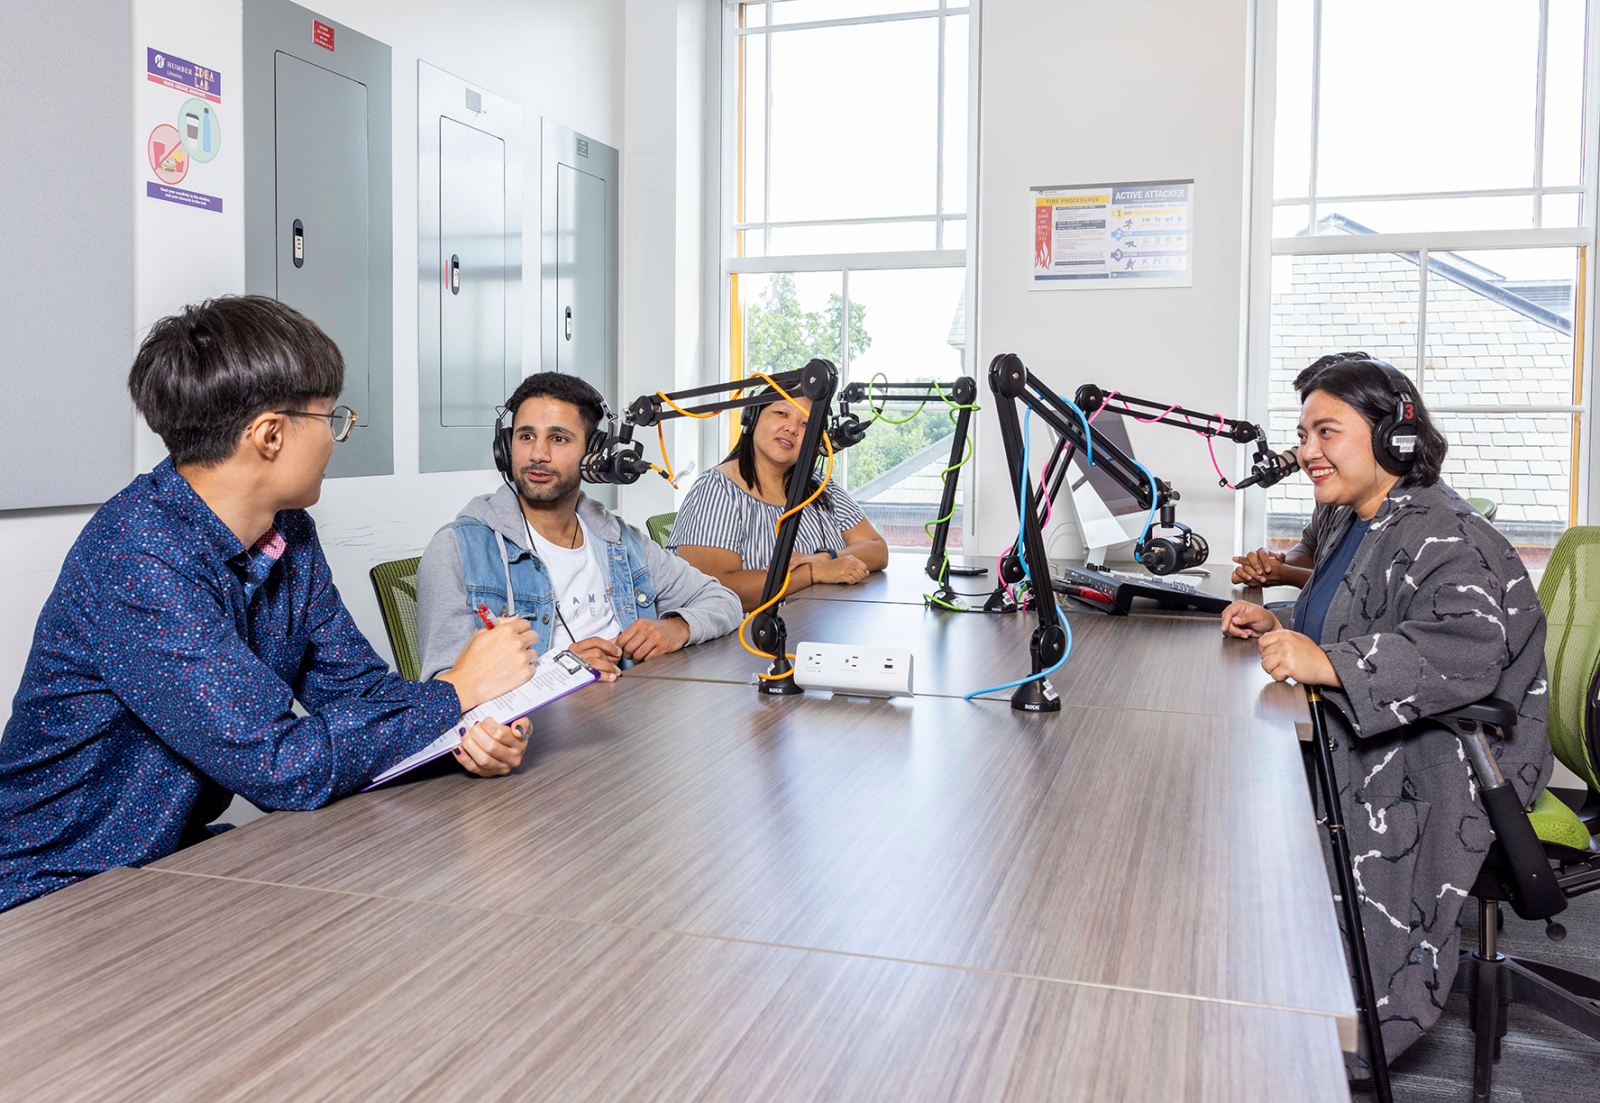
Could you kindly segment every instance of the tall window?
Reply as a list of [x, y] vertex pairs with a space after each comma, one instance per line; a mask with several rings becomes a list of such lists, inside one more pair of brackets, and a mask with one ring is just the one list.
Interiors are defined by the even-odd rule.
[[[1322, 353], [1361, 349], [1392, 363], [1412, 379], [1451, 444], [1443, 477], [1461, 493], [1479, 500], [1531, 566], [1538, 566], [1579, 509], [1588, 399], [1583, 387], [1594, 219], [1593, 184], [1586, 174], [1586, 16], [1586, 0], [1278, 0], [1267, 371], [1256, 371], [1274, 441], [1292, 443], [1299, 405], [1291, 381]], [[1270, 544], [1292, 546], [1314, 506], [1307, 481], [1291, 478], [1269, 492], [1266, 522]]]
[[[969, 9], [937, 0], [763, 0], [728, 4], [726, 80], [734, 140], [724, 144], [730, 196], [723, 263], [729, 295], [728, 374], [733, 379], [797, 368], [815, 356], [834, 361], [844, 381], [949, 380], [965, 370], [965, 276], [967, 229]], [[944, 405], [935, 401], [913, 418], [912, 409], [886, 408], [863, 442], [838, 456], [834, 473], [892, 545], [927, 545], [954, 429]], [[949, 543], [961, 546], [966, 494], [960, 494]]]

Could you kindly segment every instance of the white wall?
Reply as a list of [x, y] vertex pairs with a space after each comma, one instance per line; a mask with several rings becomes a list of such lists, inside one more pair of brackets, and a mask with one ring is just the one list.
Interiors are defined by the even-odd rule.
[[[986, 395], [988, 363], [1000, 352], [1015, 352], [1047, 384], [1067, 398], [1084, 382], [1227, 416], [1245, 416], [1240, 408], [1248, 137], [1248, 0], [1129, 0], [1115, 5], [1072, 0], [989, 0], [982, 8], [976, 354], [971, 361]], [[1196, 180], [1194, 277], [1192, 288], [1034, 292], [1028, 289], [1033, 235], [1030, 186], [1184, 178]], [[1174, 483], [1182, 495], [1177, 517], [1209, 539], [1213, 569], [1226, 564], [1235, 540], [1234, 493], [1218, 488], [1202, 438], [1168, 428], [1129, 425], [1134, 449], [1156, 476]], [[996, 554], [1014, 539], [1016, 518], [996, 423], [986, 411], [980, 445], [979, 543], [983, 554]], [[1051, 555], [1081, 554], [1081, 545], [1069, 520], [1050, 539]], [[1218, 447], [1218, 458], [1232, 478], [1237, 445]]]
[[[366, 572], [375, 562], [417, 553], [470, 496], [497, 485], [491, 470], [455, 473], [419, 474], [417, 438], [416, 149], [416, 61], [423, 59], [521, 104], [528, 131], [524, 225], [531, 234], [538, 226], [538, 120], [546, 115], [624, 152], [623, 207], [660, 219], [668, 248], [624, 252], [623, 287], [639, 287], [647, 302], [678, 276], [677, 188], [687, 186], [676, 170], [676, 104], [702, 94], [693, 82], [704, 60], [696, 52], [685, 75], [676, 62], [681, 23], [703, 17], [703, 7], [685, 0], [626, 0], [627, 15], [666, 32], [628, 37], [625, 79], [624, 0], [465, 0], [447, 5], [425, 0], [322, 0], [311, 8], [391, 46], [393, 53], [395, 475], [328, 481], [314, 514], [337, 582], [359, 625], [385, 656], [389, 650]], [[209, 214], [136, 198], [134, 342], [151, 321], [197, 298], [243, 290], [242, 169], [239, 157], [218, 156], [214, 181], [226, 212], [195, 232], [194, 219]], [[34, 624], [68, 550], [93, 508], [0, 512], [0, 723], [5, 719], [30, 646]], [[222, 122], [240, 118], [242, 9], [239, 0], [134, 0], [134, 79], [143, 82], [147, 44], [218, 70], [223, 78]], [[645, 136], [624, 126], [624, 96], [633, 95], [629, 121], [638, 128], [663, 126], [647, 99], [662, 87], [666, 92], [667, 166], [664, 209], [634, 202], [629, 180], [651, 181], [654, 165], [629, 165], [628, 152]], [[680, 302], [669, 296], [672, 306], [652, 337], [664, 337], [665, 360], [639, 377], [650, 388], [672, 385]], [[538, 295], [524, 294], [525, 365], [538, 365]], [[160, 443], [140, 424], [135, 449], [135, 470], [147, 470], [163, 456]], [[130, 133], [129, 151], [144, 181], [144, 133]], [[622, 348], [631, 348], [625, 309]], [[178, 250], [170, 222], [182, 221]], [[236, 126], [227, 149], [241, 149]]]
[[[621, 402], [658, 390], [671, 391], [700, 382], [703, 251], [703, 164], [705, 156], [705, 41], [708, 12], [715, 10], [716, 0], [625, 0], [623, 112], [627, 143], [622, 149], [622, 259], [620, 370]], [[652, 472], [619, 492], [619, 512], [641, 527], [646, 517], [676, 509], [674, 491]], [[666, 424], [665, 437], [676, 470], [695, 458], [697, 442], [691, 427], [678, 420]], [[659, 451], [654, 429], [642, 433], [649, 458]]]

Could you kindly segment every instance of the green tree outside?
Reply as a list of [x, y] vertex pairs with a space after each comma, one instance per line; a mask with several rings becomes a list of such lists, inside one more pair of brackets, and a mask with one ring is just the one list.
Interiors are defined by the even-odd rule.
[[[926, 405], [920, 414], [902, 424], [894, 424], [882, 418], [873, 423], [864, 440], [849, 450], [848, 486], [852, 491], [938, 441], [948, 438], [954, 430], [954, 425], [948, 416], [948, 409], [942, 401], [934, 400]], [[893, 418], [897, 421], [910, 415], [916, 407], [886, 407], [885, 418]], [[863, 411], [863, 420], [871, 416], [869, 411]]]
[[[771, 275], [769, 284], [745, 310], [744, 341], [747, 372], [762, 371], [771, 374], [798, 369], [814, 358], [826, 359], [838, 365], [842, 363], [841, 344], [843, 300], [839, 293], [830, 294], [822, 311], [803, 311], [799, 302], [794, 277], [786, 272]], [[852, 304], [850, 312], [850, 351], [852, 358], [865, 352], [872, 343], [864, 323], [866, 309], [864, 304]]]

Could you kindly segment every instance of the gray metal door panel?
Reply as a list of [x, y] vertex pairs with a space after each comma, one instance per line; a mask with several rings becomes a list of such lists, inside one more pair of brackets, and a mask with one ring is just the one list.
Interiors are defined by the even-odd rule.
[[[329, 477], [385, 475], [393, 472], [393, 361], [392, 52], [389, 47], [333, 19], [287, 0], [242, 0], [243, 90], [239, 134], [243, 157], [245, 290], [276, 297], [302, 311], [328, 333], [340, 348], [346, 365], [344, 402], [359, 411], [362, 426], [336, 448], [326, 471]], [[294, 266], [294, 220], [303, 225], [303, 267]], [[334, 50], [314, 38], [315, 21], [334, 29]]]
[[417, 63], [418, 213], [417, 293], [419, 458], [421, 472], [491, 469], [492, 428], [496, 409], [515, 388], [523, 375], [522, 222], [523, 188], [522, 162], [523, 118], [519, 105], [420, 59]]
[[[622, 411], [627, 397], [619, 394], [618, 345], [619, 282], [619, 151], [546, 118], [541, 126], [541, 369], [575, 374], [597, 388], [615, 410]], [[616, 487], [589, 485], [585, 492], [613, 509], [616, 503]]]
[[493, 426], [496, 409], [516, 384], [507, 378], [506, 333], [506, 201], [505, 144], [499, 137], [440, 116], [440, 264], [444, 282], [440, 302], [440, 424], [446, 426]]
[[[315, 321], [339, 347], [345, 361], [345, 386], [339, 401], [356, 409], [365, 425], [372, 416], [369, 269], [368, 92], [365, 85], [282, 52], [276, 53], [275, 127], [277, 297]], [[303, 256], [296, 266], [296, 222], [300, 222]]]
[[561, 372], [580, 376], [603, 394], [607, 392], [608, 272], [607, 198], [605, 180], [563, 164], [558, 166], [557, 224], [558, 230], [557, 277], [557, 367]]

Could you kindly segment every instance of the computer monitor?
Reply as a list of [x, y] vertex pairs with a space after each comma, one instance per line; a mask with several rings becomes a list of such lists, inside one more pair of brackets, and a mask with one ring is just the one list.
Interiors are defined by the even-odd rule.
[[[1082, 450], [1074, 453], [1068, 479], [1072, 506], [1089, 563], [1106, 564], [1109, 552], [1133, 545], [1142, 534], [1149, 509], [1098, 466], [1088, 467]], [[1132, 459], [1135, 454], [1129, 440], [1125, 420], [1117, 415], [1096, 420], [1094, 428]]]

